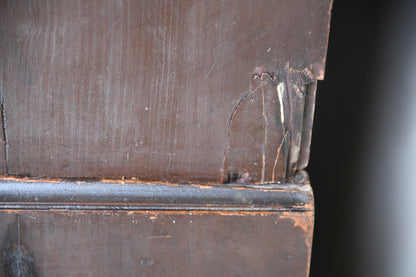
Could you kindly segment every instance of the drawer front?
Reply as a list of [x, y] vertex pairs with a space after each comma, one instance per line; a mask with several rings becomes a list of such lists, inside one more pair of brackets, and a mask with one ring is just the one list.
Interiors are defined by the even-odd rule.
[[[133, 211], [116, 212], [92, 211], [27, 211], [0, 211], [0, 238], [3, 255], [3, 268], [0, 275], [5, 277], [15, 263], [15, 275], [18, 268], [28, 269], [25, 273], [32, 273], [25, 276], [187, 276], [306, 276], [309, 269], [309, 259], [313, 216], [312, 212], [300, 213], [269, 212], [265, 213], [253, 212], [161, 212]], [[20, 246], [22, 250], [21, 266], [17, 258], [12, 259], [13, 253]]]
[[44, 180], [6, 178], [0, 179], [0, 235], [1, 261], [0, 276], [243, 276], [308, 276], [313, 224], [313, 195], [305, 173], [304, 182], [299, 184], [277, 184], [264, 186], [194, 185], [182, 185], [103, 180], [94, 182], [90, 181]]

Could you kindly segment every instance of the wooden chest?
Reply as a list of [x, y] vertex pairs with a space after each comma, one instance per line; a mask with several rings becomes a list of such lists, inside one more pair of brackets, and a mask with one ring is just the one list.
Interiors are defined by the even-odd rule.
[[302, 170], [307, 167], [317, 81], [323, 79], [332, 0], [308, 0], [146, 1], [103, 0], [83, 1], [44, 0], [40, 1], [0, 1], [0, 87], [1, 99], [0, 146], [0, 241], [2, 266], [0, 276], [186, 276], [308, 276], [313, 225], [313, 197], [307, 174]]

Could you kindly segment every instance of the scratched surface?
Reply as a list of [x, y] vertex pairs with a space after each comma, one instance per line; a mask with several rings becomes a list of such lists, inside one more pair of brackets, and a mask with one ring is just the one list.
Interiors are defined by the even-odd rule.
[[[312, 212], [298, 213], [236, 213], [158, 212], [53, 212], [27, 211], [15, 212], [1, 211], [2, 224], [0, 224], [0, 246], [3, 253], [7, 253], [15, 245], [22, 245], [27, 251], [27, 256], [31, 257], [31, 269], [39, 276], [286, 276], [291, 277], [306, 276], [309, 269], [309, 262], [311, 235], [313, 220]], [[5, 276], [2, 266], [0, 268], [0, 276]]]
[[[279, 79], [281, 70], [301, 72], [312, 77], [314, 83], [323, 78], [331, 0], [302, 0], [294, 2], [290, 0], [170, 1], [97, 1], [0, 1], [0, 79], [2, 102], [3, 137], [0, 146], [0, 171], [12, 175], [52, 177], [85, 177], [132, 178], [178, 182], [194, 181], [199, 182], [261, 182], [278, 181], [290, 177], [296, 165], [302, 135], [309, 130], [295, 129], [303, 124], [304, 99], [298, 100], [282, 124], [281, 105], [288, 107], [288, 98], [279, 99], [278, 84], [283, 83], [282, 91], [294, 93], [293, 82], [288, 79]], [[255, 75], [256, 68], [261, 68], [265, 72]], [[290, 126], [290, 135], [285, 134]]]

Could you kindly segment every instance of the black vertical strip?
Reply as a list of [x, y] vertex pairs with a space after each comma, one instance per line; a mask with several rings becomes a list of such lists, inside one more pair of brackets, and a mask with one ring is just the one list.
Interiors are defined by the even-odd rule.
[[7, 175], [8, 175], [8, 142], [7, 137], [6, 120], [4, 104], [4, 97], [2, 91], [2, 80], [0, 77], [0, 98], [1, 120], [2, 130], [1, 134], [3, 142], [4, 148], [4, 161], [3, 173]]

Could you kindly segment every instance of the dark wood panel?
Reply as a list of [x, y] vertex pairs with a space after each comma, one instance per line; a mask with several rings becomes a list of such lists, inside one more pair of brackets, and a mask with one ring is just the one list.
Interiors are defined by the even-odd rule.
[[[309, 269], [309, 258], [313, 217], [311, 212], [289, 214], [280, 212], [258, 213], [146, 212], [81, 212], [3, 211], [0, 214], [2, 221], [0, 228], [0, 239], [4, 258], [19, 245], [26, 249], [25, 260], [30, 264], [31, 270], [40, 276], [202, 276], [306, 276]], [[2, 268], [0, 276], [6, 276]]]
[[296, 176], [297, 183], [284, 184], [232, 186], [228, 185], [180, 185], [103, 180], [98, 181], [39, 180], [26, 178], [1, 178], [0, 183], [0, 276], [44, 276], [262, 276], [308, 276], [313, 224], [313, 196], [306, 173], [302, 172]]
[[[331, 0], [273, 1], [264, 0], [198, 1], [76, 1], [44, 0], [40, 1], [0, 1], [0, 20], [1, 94], [4, 101], [4, 131], [8, 133], [6, 143], [7, 157], [0, 152], [0, 159], [10, 175], [62, 177], [82, 177], [137, 178], [151, 180], [214, 182], [238, 181], [255, 183], [281, 180], [292, 176], [299, 152], [304, 154], [302, 166], [306, 165], [308, 153], [298, 149], [309, 143], [300, 144], [303, 134], [311, 131], [302, 129], [305, 105], [303, 98], [314, 92], [317, 79], [323, 79]], [[281, 122], [281, 113], [277, 88], [283, 83], [283, 105], [288, 108], [286, 122]], [[302, 81], [291, 79], [296, 74], [302, 74]]]

